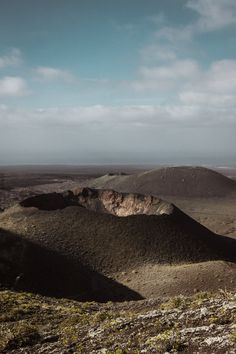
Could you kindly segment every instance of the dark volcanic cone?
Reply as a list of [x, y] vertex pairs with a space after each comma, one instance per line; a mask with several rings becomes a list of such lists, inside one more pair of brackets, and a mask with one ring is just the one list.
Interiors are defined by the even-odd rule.
[[[154, 197], [135, 194], [124, 194], [111, 191], [102, 191], [85, 188], [59, 195], [55, 193], [35, 197], [27, 199], [18, 206], [11, 208], [0, 214], [0, 227], [12, 233], [16, 233], [26, 239], [66, 257], [75, 262], [79, 261], [84, 265], [96, 270], [108, 273], [135, 267], [144, 263], [176, 263], [197, 262], [222, 259], [231, 261], [235, 261], [235, 241], [221, 236], [216, 235], [186, 215], [173, 205]], [[59, 199], [58, 209], [55, 208]]]
[[115, 175], [111, 176], [107, 175], [96, 179], [89, 183], [89, 186], [97, 188], [109, 189], [113, 189], [121, 192], [149, 194], [160, 196], [196, 197], [217, 197], [236, 196], [236, 182], [233, 180], [215, 171], [202, 167], [184, 167], [172, 167], [162, 168], [128, 176], [121, 176]]

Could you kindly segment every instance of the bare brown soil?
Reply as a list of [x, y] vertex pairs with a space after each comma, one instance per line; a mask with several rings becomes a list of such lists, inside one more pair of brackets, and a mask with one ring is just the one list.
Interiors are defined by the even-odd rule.
[[168, 200], [176, 205], [183, 211], [197, 221], [212, 231], [219, 234], [228, 236], [236, 239], [236, 200], [231, 198], [189, 198], [169, 197]]
[[189, 295], [203, 291], [217, 291], [221, 289], [236, 289], [236, 264], [222, 261], [210, 261], [208, 262], [194, 263], [190, 264], [170, 265], [146, 264], [137, 268], [114, 274], [114, 279], [139, 293], [139, 294], [145, 298], [149, 298], [167, 296]]

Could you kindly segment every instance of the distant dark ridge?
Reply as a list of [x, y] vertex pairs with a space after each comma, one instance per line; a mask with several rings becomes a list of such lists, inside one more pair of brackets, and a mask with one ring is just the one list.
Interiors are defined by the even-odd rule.
[[96, 188], [113, 189], [122, 192], [129, 192], [147, 194], [159, 196], [199, 197], [215, 197], [236, 196], [236, 181], [233, 180], [215, 171], [202, 167], [184, 167], [172, 167], [162, 168], [128, 176], [103, 176], [94, 180], [89, 183], [89, 186]]
[[[216, 235], [183, 213], [177, 208], [173, 206], [158, 215], [132, 215], [125, 217], [119, 217], [101, 211], [101, 199], [104, 192], [85, 190], [92, 193], [86, 197], [70, 192], [72, 199], [85, 198], [82, 206], [71, 206], [48, 211], [34, 208], [16, 207], [11, 208], [0, 214], [0, 226], [10, 232], [20, 234], [23, 238], [38, 244], [59, 254], [67, 257], [73, 262], [79, 262], [97, 271], [104, 272], [105, 274], [123, 270], [148, 263], [176, 263], [197, 262], [222, 259], [234, 262], [236, 257], [236, 241]], [[122, 209], [126, 204], [130, 209], [129, 195], [123, 195]], [[117, 208], [117, 199], [111, 191], [105, 191], [110, 193], [111, 200]], [[141, 196], [141, 204], [149, 200]], [[136, 194], [136, 199], [132, 199], [136, 203], [140, 202], [139, 198]], [[99, 213], [86, 208], [98, 208]], [[135, 212], [138, 204], [132, 206]], [[49, 194], [42, 197], [51, 199]], [[149, 211], [153, 207], [151, 203]]]

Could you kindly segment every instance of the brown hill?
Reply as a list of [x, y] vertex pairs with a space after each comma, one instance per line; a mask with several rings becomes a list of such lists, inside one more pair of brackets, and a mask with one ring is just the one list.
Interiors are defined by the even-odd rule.
[[[32, 280], [36, 283], [43, 284], [38, 291], [48, 284], [62, 284], [58, 288], [56, 295], [65, 295], [63, 288], [68, 288], [66, 296], [72, 296], [83, 297], [80, 292], [85, 293], [87, 298], [95, 295], [92, 289], [96, 288], [99, 293], [104, 294], [104, 289], [119, 288], [117, 284], [108, 286], [97, 272], [109, 275], [119, 272], [137, 268], [146, 264], [180, 264], [192, 262], [200, 262], [220, 259], [235, 262], [236, 241], [214, 234], [170, 204], [154, 197], [131, 194], [125, 194], [109, 191], [99, 191], [86, 188], [75, 192], [70, 192], [63, 194], [53, 193], [30, 198], [0, 214], [0, 226], [2, 230], [0, 240], [9, 240], [9, 235], [17, 235], [17, 240], [35, 245], [30, 247], [21, 244], [20, 249], [14, 248], [15, 241], [10, 244], [10, 253], [2, 242], [0, 256], [5, 265], [9, 259], [18, 259], [19, 263], [10, 261], [13, 267], [14, 278], [17, 267], [17, 273], [23, 273], [28, 282], [23, 288], [27, 287]], [[122, 289], [118, 291], [120, 299], [135, 296]], [[94, 287], [94, 276], [91, 276], [91, 270], [96, 273], [96, 279], [100, 278]], [[106, 300], [112, 292], [107, 291]], [[81, 288], [79, 284], [84, 284], [85, 288]], [[56, 273], [56, 281], [52, 281]], [[79, 285], [74, 288], [73, 283]], [[38, 277], [43, 280], [38, 282]], [[24, 251], [29, 248], [29, 252]]]
[[197, 197], [223, 197], [232, 195], [236, 196], [236, 182], [233, 180], [215, 171], [202, 167], [170, 167], [147, 171], [143, 173], [125, 176], [111, 175], [113, 176], [105, 175], [90, 182], [89, 186], [96, 188], [113, 189], [122, 192], [131, 192], [161, 196]]

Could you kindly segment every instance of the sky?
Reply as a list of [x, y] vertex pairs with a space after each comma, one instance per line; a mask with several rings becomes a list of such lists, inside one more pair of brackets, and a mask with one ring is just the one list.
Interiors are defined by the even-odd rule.
[[0, 0], [0, 164], [191, 164], [236, 165], [236, 0], [230, 0], [36, 0]]

